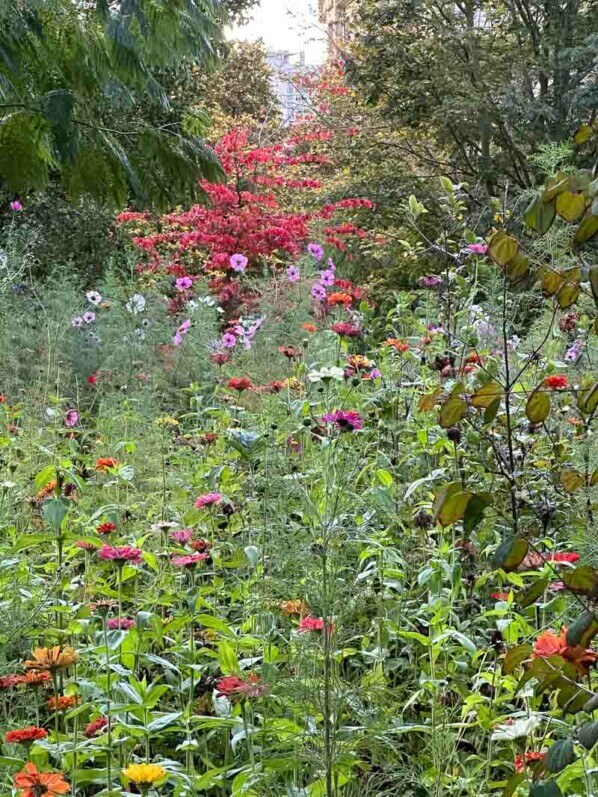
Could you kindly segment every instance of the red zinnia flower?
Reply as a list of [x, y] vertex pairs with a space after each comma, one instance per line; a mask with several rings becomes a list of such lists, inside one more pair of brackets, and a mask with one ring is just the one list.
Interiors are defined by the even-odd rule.
[[348, 307], [353, 303], [353, 298], [350, 294], [343, 292], [334, 292], [329, 294], [327, 298], [327, 303], [331, 306], [340, 305]]
[[545, 561], [555, 563], [568, 563], [572, 564], [578, 561], [581, 557], [580, 553], [571, 552], [562, 552], [560, 553], [553, 553], [545, 555]]
[[96, 532], [100, 534], [108, 534], [115, 531], [117, 527], [115, 523], [111, 522], [106, 522], [97, 526]]
[[301, 328], [305, 331], [313, 334], [313, 333], [317, 332], [317, 328], [314, 324], [307, 322], [301, 324]]
[[59, 711], [65, 711], [78, 705], [80, 701], [78, 697], [61, 695], [56, 698], [52, 697], [47, 702], [48, 709]]
[[301, 351], [295, 347], [289, 346], [278, 346], [277, 348], [279, 352], [289, 359], [297, 358], [301, 357]]
[[6, 743], [21, 744], [29, 743], [47, 737], [47, 731], [43, 728], [35, 726], [30, 726], [25, 728], [16, 730], [10, 731], [5, 734], [4, 740]]
[[100, 717], [95, 720], [87, 724], [84, 729], [83, 733], [86, 738], [92, 738], [98, 735], [108, 724], [108, 720], [104, 717]]
[[331, 330], [337, 334], [342, 337], [356, 337], [361, 334], [361, 330], [353, 325], [349, 323], [345, 322], [338, 322], [331, 325]]
[[230, 356], [223, 352], [217, 352], [210, 355], [211, 362], [219, 366], [223, 366], [230, 360]]
[[18, 792], [19, 797], [55, 797], [59, 795], [67, 794], [70, 790], [70, 785], [63, 777], [61, 773], [43, 773], [38, 771], [35, 765], [31, 762], [27, 762], [22, 770], [15, 775], [13, 783]]
[[524, 771], [526, 765], [533, 764], [544, 760], [546, 754], [543, 752], [535, 752], [526, 752], [524, 755], [518, 754], [515, 760], [515, 771], [519, 773]]
[[553, 390], [565, 389], [569, 386], [568, 377], [561, 375], [550, 375], [545, 378], [543, 383], [546, 388]]
[[217, 694], [229, 697], [259, 697], [266, 693], [267, 686], [256, 673], [250, 673], [246, 679], [233, 675], [220, 678], [217, 683]]
[[233, 377], [228, 380], [227, 385], [230, 389], [235, 390], [240, 392], [253, 388], [253, 383], [249, 378], [245, 377]]
[[542, 658], [549, 658], [554, 655], [558, 655], [576, 665], [579, 670], [583, 673], [587, 673], [589, 666], [598, 660], [598, 654], [589, 649], [585, 649], [581, 646], [577, 645], [572, 646], [567, 644], [566, 637], [567, 629], [563, 628], [559, 637], [553, 631], [548, 631], [540, 635], [534, 642], [534, 648], [533, 657]]
[[491, 592], [491, 596], [494, 600], [501, 601], [506, 601], [509, 599], [510, 593], [508, 592], [493, 592], [492, 594]]

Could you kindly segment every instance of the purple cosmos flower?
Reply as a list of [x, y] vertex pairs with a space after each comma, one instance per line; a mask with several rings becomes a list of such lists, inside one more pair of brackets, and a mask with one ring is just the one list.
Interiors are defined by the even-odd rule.
[[322, 271], [320, 275], [320, 280], [321, 284], [328, 287], [334, 285], [335, 275], [333, 271], [329, 269]]
[[316, 283], [312, 286], [311, 293], [311, 297], [319, 301], [324, 301], [327, 295], [325, 287], [321, 283]]
[[336, 266], [332, 259], [333, 258], [328, 258], [327, 261], [327, 268], [333, 272], [335, 272], [336, 268]]
[[189, 330], [190, 329], [192, 324], [191, 319], [186, 319], [179, 327], [177, 331], [178, 332], [182, 334], [186, 334]]
[[182, 344], [183, 340], [183, 336], [178, 332], [177, 332], [173, 335], [172, 340], [172, 344], [177, 347], [178, 347]]
[[86, 324], [90, 324], [96, 321], [96, 316], [95, 312], [91, 311], [87, 311], [82, 315], [83, 320]]
[[12, 200], [10, 204], [10, 207], [13, 212], [18, 212], [23, 210], [23, 206], [20, 201], [16, 200]]
[[576, 361], [581, 355], [583, 346], [583, 342], [581, 339], [577, 339], [567, 351], [564, 357], [565, 361], [571, 363]]
[[229, 261], [231, 269], [239, 273], [244, 272], [247, 266], [248, 262], [248, 258], [242, 254], [238, 253], [232, 255]]
[[71, 324], [73, 328], [79, 328], [83, 326], [84, 321], [82, 317], [80, 316], [76, 316], [71, 319]]
[[66, 410], [64, 417], [64, 423], [67, 428], [72, 428], [78, 423], [79, 417], [77, 410], [73, 409]]
[[435, 275], [426, 275], [420, 278], [419, 283], [422, 287], [431, 288], [436, 287], [441, 284], [442, 280], [441, 276]]
[[192, 279], [187, 276], [177, 278], [175, 285], [178, 292], [183, 292], [188, 290], [192, 287], [193, 283]]
[[86, 293], [86, 297], [89, 302], [94, 305], [99, 305], [102, 301], [102, 295], [97, 291], [93, 290]]
[[314, 243], [310, 243], [307, 247], [308, 252], [316, 261], [320, 261], [324, 255], [324, 251], [322, 247], [318, 244]]
[[237, 339], [232, 333], [228, 332], [222, 336], [221, 345], [225, 348], [232, 348], [236, 345]]
[[488, 247], [486, 244], [475, 243], [473, 244], [469, 244], [467, 248], [469, 252], [475, 254], [484, 255], [487, 253]]
[[296, 266], [290, 266], [286, 272], [287, 280], [292, 283], [298, 282], [300, 279], [300, 269]]

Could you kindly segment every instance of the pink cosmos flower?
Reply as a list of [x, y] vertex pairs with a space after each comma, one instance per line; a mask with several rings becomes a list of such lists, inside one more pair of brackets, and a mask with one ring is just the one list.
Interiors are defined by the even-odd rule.
[[176, 332], [173, 336], [172, 341], [173, 345], [177, 347], [178, 347], [182, 344], [183, 340], [183, 336], [178, 332]]
[[113, 561], [119, 564], [123, 564], [126, 562], [137, 564], [141, 561], [141, 550], [139, 549], [128, 546], [113, 546], [105, 544], [98, 551], [98, 556], [105, 561]]
[[180, 277], [176, 280], [175, 284], [176, 288], [179, 292], [184, 292], [188, 290], [192, 287], [193, 283], [192, 279], [187, 276], [183, 276], [185, 277]]
[[292, 283], [295, 283], [299, 281], [301, 276], [300, 273], [300, 269], [296, 266], [290, 266], [286, 272], [287, 280]]
[[310, 243], [307, 247], [308, 252], [316, 261], [320, 261], [323, 257], [324, 253], [323, 247], [316, 243]]
[[98, 291], [92, 290], [86, 293], [86, 297], [89, 302], [94, 305], [98, 306], [102, 301], [102, 296]]
[[326, 298], [326, 290], [324, 286], [319, 283], [315, 283], [312, 287], [310, 294], [315, 299], [319, 301], [324, 301]]
[[13, 212], [19, 212], [23, 210], [23, 206], [21, 202], [17, 200], [14, 200], [10, 202], [10, 207]]
[[136, 624], [134, 620], [130, 618], [124, 617], [116, 617], [108, 619], [106, 625], [109, 630], [128, 630], [135, 626]]
[[71, 324], [73, 328], [78, 328], [82, 327], [84, 322], [82, 317], [80, 316], [76, 316], [71, 319]]
[[96, 319], [96, 315], [95, 312], [91, 311], [87, 311], [83, 314], [82, 318], [85, 323], [88, 324], [94, 323]]
[[194, 506], [199, 509], [219, 504], [222, 500], [222, 494], [215, 492], [204, 494], [196, 498]]
[[191, 529], [181, 529], [171, 533], [171, 539], [176, 543], [184, 545], [188, 543], [191, 538], [193, 533]]
[[174, 567], [193, 568], [199, 564], [206, 561], [209, 556], [207, 553], [195, 553], [193, 554], [181, 555], [172, 557], [171, 561]]
[[335, 264], [331, 258], [328, 258], [327, 261], [327, 268], [333, 272], [335, 272], [336, 268], [336, 266]]
[[244, 272], [247, 266], [248, 262], [248, 258], [242, 254], [238, 253], [232, 255], [229, 261], [231, 269], [236, 272], [240, 273]]
[[475, 243], [473, 244], [469, 244], [467, 248], [470, 253], [477, 254], [483, 255], [487, 253], [488, 247], [486, 244]]
[[77, 410], [73, 409], [70, 409], [66, 411], [64, 418], [64, 423], [67, 428], [72, 428], [78, 423], [79, 417]]
[[360, 414], [355, 411], [349, 411], [337, 410], [337, 411], [323, 415], [321, 420], [325, 423], [334, 424], [341, 431], [351, 432], [361, 429], [363, 425], [363, 420]]
[[226, 332], [222, 337], [221, 343], [224, 348], [232, 348], [236, 345], [237, 339], [232, 333]]

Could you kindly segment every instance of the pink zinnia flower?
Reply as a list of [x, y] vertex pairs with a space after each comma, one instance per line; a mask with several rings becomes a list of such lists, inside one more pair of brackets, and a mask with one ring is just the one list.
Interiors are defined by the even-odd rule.
[[72, 428], [78, 423], [79, 417], [77, 410], [73, 409], [70, 409], [66, 411], [64, 418], [64, 423], [67, 428]]
[[206, 561], [209, 555], [206, 553], [193, 553], [195, 554], [190, 554], [172, 557], [172, 562], [173, 566], [187, 568], [193, 568], [199, 564]]
[[96, 550], [96, 546], [88, 541], [82, 540], [78, 540], [75, 544], [75, 546], [82, 550], [90, 552]]
[[128, 630], [135, 626], [135, 622], [133, 619], [125, 617], [117, 617], [108, 619], [106, 625], [109, 630]]
[[100, 716], [99, 718], [87, 724], [84, 729], [83, 733], [86, 738], [93, 738], [99, 734], [108, 724], [108, 720]]
[[420, 278], [419, 283], [422, 287], [431, 288], [436, 287], [441, 284], [442, 280], [441, 276], [435, 275], [427, 275]]
[[193, 283], [192, 279], [187, 276], [183, 276], [185, 277], [180, 277], [176, 280], [175, 284], [176, 288], [179, 292], [184, 292], [188, 290], [192, 287]]
[[[306, 633], [320, 631], [324, 631], [325, 629], [324, 619], [315, 617], [311, 615], [307, 615], [306, 617], [302, 618], [299, 624], [299, 633]], [[334, 631], [334, 626], [332, 623], [328, 623], [326, 630], [331, 633]]]
[[326, 423], [335, 424], [339, 430], [351, 432], [362, 428], [363, 422], [361, 415], [355, 411], [349, 411], [337, 410], [337, 411], [323, 415], [322, 420]]
[[338, 322], [331, 325], [330, 329], [337, 334], [342, 337], [357, 337], [361, 335], [361, 330], [355, 326], [347, 322]]
[[23, 210], [23, 206], [21, 202], [17, 200], [14, 200], [10, 202], [10, 207], [13, 212], [19, 212]]
[[229, 262], [231, 269], [239, 273], [244, 272], [247, 266], [248, 262], [248, 258], [242, 254], [238, 253], [231, 256]]
[[469, 244], [467, 248], [468, 248], [469, 252], [482, 255], [486, 254], [488, 247], [486, 244], [475, 243], [473, 244]]
[[222, 500], [222, 494], [215, 492], [204, 494], [196, 498], [194, 506], [199, 509], [219, 504]]
[[171, 539], [176, 542], [183, 545], [188, 543], [192, 536], [192, 530], [188, 529], [181, 529], [171, 533]]
[[99, 557], [107, 561], [113, 561], [119, 564], [123, 564], [126, 562], [137, 564], [141, 561], [141, 550], [139, 549], [128, 546], [111, 546], [106, 544], [101, 547], [98, 552]]

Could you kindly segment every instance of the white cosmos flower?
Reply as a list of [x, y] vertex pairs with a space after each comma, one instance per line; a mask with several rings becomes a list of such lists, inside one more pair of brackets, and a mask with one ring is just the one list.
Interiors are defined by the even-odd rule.
[[493, 732], [491, 738], [493, 740], [512, 740], [529, 736], [543, 721], [543, 717], [539, 715], [534, 714], [529, 717], [522, 718], [514, 721], [510, 724], [503, 724], [496, 727]]
[[139, 294], [135, 294], [127, 301], [126, 306], [127, 312], [135, 314], [140, 313], [144, 311], [146, 306], [146, 301], [143, 295]]

